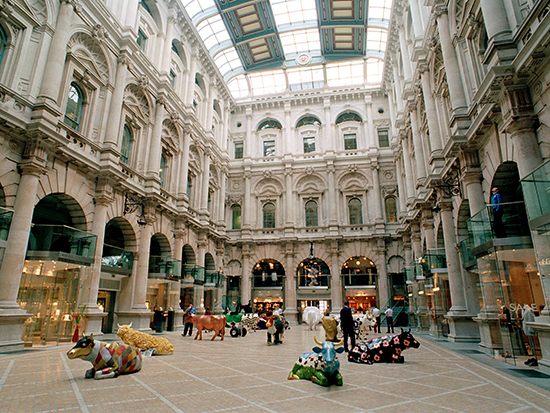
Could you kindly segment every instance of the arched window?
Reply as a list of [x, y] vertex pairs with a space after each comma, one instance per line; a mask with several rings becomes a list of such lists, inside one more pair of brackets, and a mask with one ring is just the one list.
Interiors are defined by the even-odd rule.
[[385, 202], [386, 216], [387, 222], [393, 222], [393, 223], [397, 222], [397, 207], [396, 198], [392, 196], [385, 198]]
[[307, 227], [318, 226], [318, 206], [316, 201], [313, 200], [309, 200], [305, 205], [305, 211], [306, 225]]
[[263, 207], [263, 228], [275, 228], [275, 205], [272, 203], [266, 203]]
[[163, 154], [162, 153], [160, 163], [159, 176], [161, 183], [161, 187], [164, 187], [165, 181], [165, 174], [166, 170], [167, 162], [166, 156]]
[[4, 30], [0, 25], [0, 64], [1, 64], [8, 39]]
[[84, 96], [81, 90], [75, 83], [71, 83], [70, 86], [67, 103], [66, 107], [65, 118], [64, 122], [72, 128], [78, 131], [79, 129], [81, 117], [83, 106], [83, 98]]
[[305, 116], [298, 121], [296, 125], [296, 128], [307, 125], [317, 125], [317, 126], [321, 125], [321, 122], [316, 117], [310, 116]]
[[267, 129], [277, 129], [282, 130], [282, 126], [278, 121], [274, 120], [267, 120], [263, 122], [258, 126], [257, 131], [259, 131]]
[[129, 163], [129, 159], [131, 147], [132, 139], [132, 133], [130, 128], [126, 125], [124, 125], [123, 132], [122, 142], [121, 147], [121, 155], [120, 159], [123, 163], [127, 164]]
[[357, 114], [352, 112], [347, 112], [349, 113], [344, 113], [339, 116], [336, 120], [335, 124], [337, 124], [349, 121], [362, 122], [362, 118]]
[[348, 201], [349, 221], [350, 225], [363, 225], [362, 212], [362, 204], [360, 199], [356, 198], [353, 198]]
[[231, 209], [232, 213], [232, 229], [241, 229], [241, 206], [237, 205], [233, 205]]

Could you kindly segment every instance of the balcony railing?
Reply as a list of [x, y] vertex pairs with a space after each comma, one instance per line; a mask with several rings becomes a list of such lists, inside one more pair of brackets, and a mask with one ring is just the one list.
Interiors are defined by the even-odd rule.
[[13, 211], [3, 208], [0, 207], [0, 241], [6, 241], [8, 236], [12, 218], [13, 214]]
[[182, 268], [181, 277], [183, 281], [188, 282], [195, 282], [193, 281], [204, 282], [205, 280], [205, 271], [204, 267], [202, 267], [192, 264], [183, 264]]
[[306, 287], [313, 287], [311, 288], [320, 287], [325, 288], [330, 286], [330, 275], [322, 275], [324, 274], [313, 277], [305, 275], [299, 275], [298, 286], [303, 288]]
[[471, 250], [474, 246], [474, 241], [472, 236], [468, 237], [459, 243], [462, 258], [463, 266], [466, 268], [473, 266], [476, 262], [476, 257], [471, 254]]
[[104, 244], [102, 259], [101, 263], [102, 267], [102, 271], [107, 272], [112, 272], [124, 274], [131, 274], [132, 269], [133, 265], [134, 256], [133, 252], [124, 250], [120, 248], [106, 244]]
[[438, 249], [431, 249], [422, 255], [422, 268], [425, 275], [430, 275], [438, 270], [447, 268], [447, 264], [445, 250], [446, 249], [440, 248]]
[[253, 275], [253, 284], [255, 288], [283, 287], [284, 281], [284, 276], [274, 273], [265, 273], [258, 275]]
[[150, 256], [149, 261], [149, 271], [148, 278], [161, 278], [168, 279], [179, 280], [181, 273], [181, 261], [165, 256]]
[[342, 274], [343, 281], [346, 287], [351, 286], [376, 286], [376, 274], [372, 273], [359, 273], [357, 274]]
[[535, 223], [534, 228], [547, 223], [550, 221], [550, 161], [538, 167], [535, 171], [523, 178], [521, 182], [525, 203], [530, 221]]
[[525, 236], [530, 236], [529, 228], [527, 218], [524, 201], [519, 202], [503, 203], [498, 205], [502, 210], [502, 225], [500, 226], [499, 222], [494, 220], [495, 216], [493, 207], [497, 206], [490, 204], [480, 211], [468, 220], [468, 226], [473, 237], [473, 247], [477, 247], [495, 238], [505, 238]]
[[27, 251], [27, 259], [42, 259], [57, 260], [76, 263], [77, 264], [91, 264], [94, 258], [97, 236], [71, 227], [59, 225], [52, 225], [32, 224]]
[[207, 284], [217, 286], [221, 285], [222, 281], [222, 275], [220, 272], [216, 271], [205, 271], [205, 284]]

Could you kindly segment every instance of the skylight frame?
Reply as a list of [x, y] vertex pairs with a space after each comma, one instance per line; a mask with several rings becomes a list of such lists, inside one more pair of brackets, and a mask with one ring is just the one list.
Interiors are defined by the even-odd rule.
[[317, 15], [316, 0], [269, 0], [277, 26], [280, 28], [284, 28], [286, 26], [295, 26], [304, 24], [311, 21], [317, 21]]

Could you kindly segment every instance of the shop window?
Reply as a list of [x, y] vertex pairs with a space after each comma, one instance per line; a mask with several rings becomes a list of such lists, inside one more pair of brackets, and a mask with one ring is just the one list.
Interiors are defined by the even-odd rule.
[[353, 198], [348, 201], [349, 221], [350, 225], [363, 225], [362, 214], [362, 204], [360, 199], [356, 198]]
[[345, 150], [356, 150], [357, 148], [357, 143], [356, 134], [345, 134], [344, 137], [344, 144]]
[[275, 228], [275, 205], [272, 203], [266, 203], [263, 207], [263, 228]]
[[235, 142], [234, 147], [234, 158], [237, 159], [242, 159], [243, 157], [243, 151], [244, 147], [243, 142]]
[[235, 205], [231, 208], [232, 214], [232, 229], [236, 229], [237, 230], [241, 229], [241, 208], [239, 205]]
[[306, 227], [311, 227], [318, 226], [318, 206], [316, 201], [312, 200], [309, 200], [305, 205], [305, 209]]
[[122, 142], [121, 147], [121, 155], [120, 159], [123, 163], [128, 164], [129, 162], [129, 158], [131, 149], [132, 137], [132, 133], [130, 128], [126, 125], [124, 125]]
[[145, 47], [147, 39], [147, 37], [140, 28], [138, 31], [138, 35], [137, 40], [136, 39], [138, 45], [142, 51], [145, 51]]
[[387, 197], [385, 201], [386, 217], [387, 222], [391, 222], [393, 223], [397, 222], [397, 205], [396, 198], [392, 196], [393, 197]]
[[274, 156], [275, 154], [275, 141], [271, 140], [269, 141], [264, 141], [263, 156], [266, 157]]
[[304, 137], [303, 139], [304, 153], [308, 153], [315, 152], [315, 137]]
[[385, 147], [389, 147], [389, 135], [388, 130], [378, 130], [378, 134], [379, 146], [380, 148]]
[[71, 83], [70, 86], [66, 108], [64, 122], [72, 128], [78, 131], [79, 129], [82, 112], [83, 108], [83, 104], [84, 96], [81, 90], [75, 83]]

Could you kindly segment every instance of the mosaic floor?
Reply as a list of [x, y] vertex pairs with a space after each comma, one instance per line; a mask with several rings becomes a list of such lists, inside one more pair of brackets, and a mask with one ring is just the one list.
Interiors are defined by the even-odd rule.
[[419, 336], [420, 348], [404, 351], [405, 364], [390, 364], [360, 365], [347, 362], [344, 356], [340, 356], [344, 385], [340, 387], [321, 387], [305, 380], [286, 380], [297, 356], [315, 346], [313, 334], [323, 338], [323, 331], [310, 331], [304, 326], [295, 326], [285, 332], [284, 344], [277, 346], [266, 346], [266, 331], [251, 333], [245, 337], [231, 338], [227, 333], [224, 341], [209, 341], [213, 333], [204, 334], [207, 340], [197, 341], [178, 332], [162, 334], [174, 344], [175, 355], [144, 358], [142, 372], [113, 379], [99, 380], [84, 379], [84, 373], [92, 365], [81, 360], [70, 360], [65, 356], [71, 345], [28, 350], [19, 353], [0, 355], [0, 413], [31, 412], [235, 412], [243, 413], [274, 412], [411, 412], [550, 412], [550, 392], [429, 340]]

